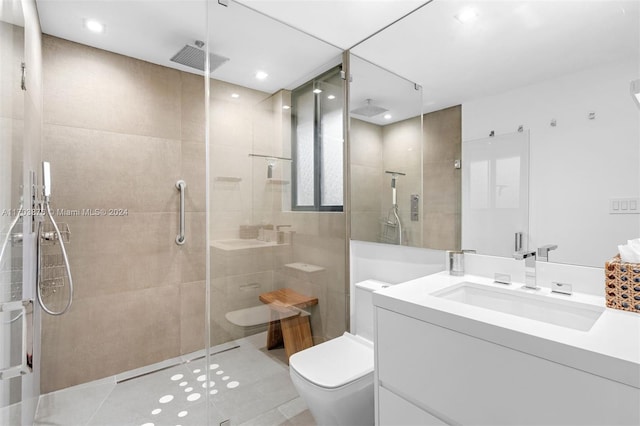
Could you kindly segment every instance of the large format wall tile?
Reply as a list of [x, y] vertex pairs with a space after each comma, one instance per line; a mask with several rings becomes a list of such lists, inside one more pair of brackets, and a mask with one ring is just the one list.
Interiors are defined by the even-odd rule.
[[204, 212], [206, 209], [206, 176], [205, 172], [206, 164], [205, 146], [204, 143], [182, 140], [182, 173], [179, 177], [186, 182], [185, 207], [186, 211], [191, 212]]
[[180, 72], [181, 88], [181, 140], [196, 141], [204, 145], [205, 137], [205, 106], [204, 78], [201, 76], [184, 72]]
[[112, 375], [141, 366], [151, 364], [172, 357], [180, 351], [180, 298], [178, 285], [165, 287], [126, 292], [112, 295], [88, 298], [74, 305], [68, 313], [59, 317], [49, 317], [43, 323], [42, 341], [43, 349], [42, 370], [46, 378], [42, 383], [43, 393]]
[[180, 139], [180, 106], [181, 96], [179, 71], [53, 37], [43, 35], [44, 85], [44, 122], [48, 123], [137, 135]]
[[[69, 223], [72, 239], [68, 246], [75, 287], [75, 301], [69, 313], [59, 318], [44, 316], [42, 388], [48, 391], [137, 368], [204, 347], [204, 296], [200, 291], [203, 287], [206, 247], [204, 231], [205, 208], [204, 101], [202, 78], [50, 37], [45, 37], [45, 102], [47, 109], [43, 154], [52, 164], [53, 208], [75, 211], [76, 216], [58, 215], [57, 220]], [[179, 193], [174, 184], [181, 178], [187, 181], [187, 245], [177, 246]], [[122, 216], [87, 216], [81, 209], [126, 209]]]
[[425, 246], [436, 249], [459, 249], [461, 238], [460, 226], [461, 198], [461, 170], [453, 168], [454, 160], [461, 158], [461, 106], [456, 106], [424, 115], [424, 143], [425, 147], [423, 155], [424, 169], [423, 177], [424, 195], [423, 207], [424, 237]]
[[180, 284], [180, 349], [182, 354], [189, 353], [201, 349], [205, 346], [205, 338], [206, 334], [204, 329], [206, 311], [205, 306], [206, 299], [204, 281], [198, 281], [194, 282]]
[[128, 209], [130, 213], [144, 211], [151, 212], [178, 211], [178, 193], [175, 184], [180, 175], [180, 164], [181, 144], [179, 140], [163, 139], [54, 125], [45, 125], [45, 141], [43, 159], [51, 162], [52, 184], [52, 202], [57, 208], [72, 209]]
[[186, 213], [185, 223], [186, 227], [185, 233], [186, 241], [184, 245], [179, 246], [180, 256], [180, 281], [184, 283], [196, 281], [203, 281], [206, 277], [206, 245], [207, 241], [205, 225], [206, 213], [200, 212], [195, 213]]

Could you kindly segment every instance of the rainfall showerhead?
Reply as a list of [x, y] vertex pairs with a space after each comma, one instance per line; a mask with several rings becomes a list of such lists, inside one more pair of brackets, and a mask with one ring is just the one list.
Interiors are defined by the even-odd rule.
[[[205, 51], [201, 49], [204, 45], [203, 41], [195, 41], [196, 46], [186, 45], [170, 59], [172, 61], [204, 72], [205, 64]], [[209, 61], [210, 71], [212, 71], [219, 67], [230, 59], [213, 53], [209, 53]]]
[[366, 99], [366, 105], [358, 108], [356, 108], [350, 111], [353, 114], [360, 115], [368, 117], [372, 117], [383, 113], [389, 110], [372, 104], [373, 100], [371, 99]]

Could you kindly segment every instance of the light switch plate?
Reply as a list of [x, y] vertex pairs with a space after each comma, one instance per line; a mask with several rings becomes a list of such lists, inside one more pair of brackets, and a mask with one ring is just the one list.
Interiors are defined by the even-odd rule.
[[611, 198], [609, 204], [609, 214], [640, 214], [640, 198]]

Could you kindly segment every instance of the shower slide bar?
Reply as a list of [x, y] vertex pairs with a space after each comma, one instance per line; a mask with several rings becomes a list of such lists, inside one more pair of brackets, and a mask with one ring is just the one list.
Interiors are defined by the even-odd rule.
[[184, 244], [186, 240], [185, 233], [185, 198], [186, 184], [184, 180], [178, 180], [176, 183], [176, 187], [180, 192], [180, 197], [179, 220], [179, 232], [176, 238], [176, 244], [180, 245]]

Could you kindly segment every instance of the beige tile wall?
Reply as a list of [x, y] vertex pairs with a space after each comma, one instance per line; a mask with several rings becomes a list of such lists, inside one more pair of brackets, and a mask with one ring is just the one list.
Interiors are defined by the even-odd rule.
[[424, 115], [424, 201], [423, 217], [424, 225], [424, 245], [429, 248], [447, 250], [460, 249], [461, 233], [461, 170], [453, 168], [454, 161], [461, 158], [461, 106], [456, 106]]
[[[47, 392], [132, 369], [204, 347], [206, 215], [205, 201], [204, 84], [200, 77], [48, 36], [44, 38], [45, 127], [43, 157], [52, 163], [53, 207], [68, 209], [124, 208], [128, 215], [115, 217], [64, 217], [73, 232], [69, 249], [77, 299], [68, 315], [43, 319], [43, 392]], [[325, 285], [316, 285], [321, 301], [313, 317], [314, 334], [318, 341], [341, 334], [346, 326], [344, 215], [340, 213], [284, 213], [290, 190], [289, 163], [278, 163], [274, 177], [281, 183], [268, 182], [266, 161], [248, 157], [249, 152], [288, 156], [290, 120], [281, 107], [290, 94], [283, 91], [274, 96], [212, 79], [211, 84], [211, 166], [210, 240], [238, 238], [239, 225], [258, 223], [291, 224], [296, 231], [292, 244], [256, 251], [228, 253], [212, 250], [211, 325], [213, 345], [257, 330], [240, 330], [223, 318], [227, 311], [259, 305], [258, 294], [283, 286], [303, 285], [306, 280], [282, 276], [283, 264], [300, 261], [326, 267]], [[186, 180], [187, 245], [176, 246], [178, 196], [175, 181]]]
[[[420, 116], [382, 127], [351, 119], [351, 165], [352, 201], [351, 238], [366, 241], [379, 241], [381, 227], [380, 220], [386, 217], [391, 206], [391, 176], [384, 173], [385, 169], [407, 173], [397, 178], [397, 193], [400, 217], [406, 230], [407, 241], [409, 245], [448, 250], [460, 249], [460, 213], [461, 181], [460, 170], [453, 168], [454, 160], [461, 158], [461, 107], [457, 106], [423, 115], [423, 139], [420, 134]], [[410, 194], [421, 194], [421, 220], [415, 223], [410, 220]]]
[[356, 240], [369, 241], [379, 241], [381, 226], [382, 185], [384, 176], [383, 164], [383, 150], [382, 127], [374, 124], [352, 118], [350, 131], [351, 165], [351, 238]]
[[[75, 285], [75, 299], [71, 311], [60, 317], [43, 316], [42, 392], [47, 392], [122, 372], [204, 347], [205, 214], [203, 81], [200, 77], [52, 37], [44, 36], [44, 116], [43, 159], [52, 164], [52, 206], [64, 209], [127, 209], [126, 216], [58, 217], [59, 221], [68, 222], [72, 233], [68, 248]], [[179, 178], [187, 181], [187, 244], [179, 246], [174, 243], [178, 225], [178, 193], [174, 184]]]
[[[267, 161], [263, 158], [249, 157], [249, 153], [290, 157], [290, 115], [281, 105], [289, 104], [290, 92], [284, 91], [271, 95], [224, 83], [212, 88], [212, 109], [227, 111], [217, 116], [213, 111], [212, 122], [211, 240], [239, 239], [239, 226], [244, 225], [292, 225], [287, 231], [293, 230], [291, 244], [274, 247], [228, 251], [213, 248], [211, 255], [213, 280], [211, 296], [212, 312], [212, 345], [259, 331], [265, 328], [240, 328], [229, 323], [224, 316], [227, 312], [261, 305], [259, 294], [285, 286], [319, 298], [319, 305], [310, 309], [314, 340], [318, 343], [341, 334], [346, 329], [345, 250], [344, 213], [289, 212], [291, 184], [290, 161], [276, 161], [272, 179], [267, 178]], [[325, 268], [322, 274], [297, 274], [283, 265], [294, 262], [311, 263]], [[231, 93], [238, 93], [240, 98], [232, 99]], [[224, 178], [234, 178], [240, 181], [230, 182]]]
[[[422, 247], [422, 225], [420, 221], [411, 221], [410, 211], [412, 194], [422, 194], [422, 163], [420, 154], [422, 150], [421, 123], [420, 116], [384, 126], [383, 130], [383, 171], [398, 171], [406, 174], [398, 177], [396, 181], [397, 199], [399, 214], [404, 230], [405, 245]], [[380, 209], [385, 219], [392, 204], [391, 175], [384, 173], [381, 191], [381, 204]]]

